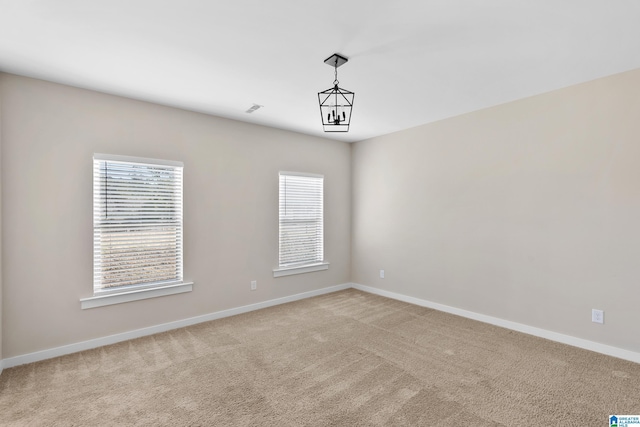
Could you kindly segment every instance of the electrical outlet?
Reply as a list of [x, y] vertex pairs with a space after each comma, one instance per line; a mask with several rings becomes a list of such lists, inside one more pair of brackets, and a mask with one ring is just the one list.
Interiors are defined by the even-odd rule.
[[385, 274], [384, 270], [380, 270], [380, 274], [379, 272], [380, 278], [384, 279], [385, 278]]
[[257, 290], [257, 281], [253, 280], [255, 281], [251, 281], [251, 285], [250, 289], [253, 291]]
[[592, 309], [592, 322], [597, 323], [603, 324], [604, 322], [604, 310]]

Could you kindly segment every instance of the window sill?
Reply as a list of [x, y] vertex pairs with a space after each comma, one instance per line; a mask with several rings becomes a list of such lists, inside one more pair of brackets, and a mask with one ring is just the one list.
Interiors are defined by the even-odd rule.
[[80, 299], [81, 309], [87, 309], [116, 304], [139, 300], [175, 294], [192, 291], [193, 282], [187, 282], [183, 283], [158, 287], [150, 288], [111, 294], [94, 296]]
[[273, 270], [273, 277], [279, 277], [298, 274], [313, 272], [317, 271], [326, 270], [330, 267], [328, 262], [324, 262], [322, 263], [314, 264], [295, 267], [288, 267], [278, 268]]

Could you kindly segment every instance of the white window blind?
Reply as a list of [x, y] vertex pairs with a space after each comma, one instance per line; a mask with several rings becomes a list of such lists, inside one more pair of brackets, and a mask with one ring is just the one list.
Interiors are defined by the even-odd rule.
[[94, 294], [139, 287], [151, 287], [183, 282], [182, 230], [182, 190], [183, 164], [178, 162], [95, 154], [93, 162], [94, 274]]
[[279, 179], [279, 263], [280, 267], [293, 267], [323, 262], [323, 176], [318, 175], [300, 174], [288, 172], [280, 172]]

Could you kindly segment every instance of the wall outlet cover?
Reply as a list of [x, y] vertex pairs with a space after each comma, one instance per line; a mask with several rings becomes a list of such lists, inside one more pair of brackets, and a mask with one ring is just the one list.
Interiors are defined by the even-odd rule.
[[592, 322], [597, 323], [603, 324], [604, 322], [604, 310], [592, 309]]

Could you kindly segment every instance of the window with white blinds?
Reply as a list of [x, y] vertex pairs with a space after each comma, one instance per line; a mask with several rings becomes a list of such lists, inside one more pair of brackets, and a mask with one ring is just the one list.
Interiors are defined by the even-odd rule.
[[93, 161], [94, 269], [94, 294], [99, 294], [132, 289], [156, 287], [179, 283], [183, 280], [182, 230], [183, 224], [182, 214], [183, 164], [179, 162], [96, 154]]
[[279, 177], [279, 264], [281, 268], [304, 266], [323, 262], [323, 176], [288, 172], [280, 172]]

